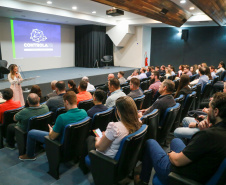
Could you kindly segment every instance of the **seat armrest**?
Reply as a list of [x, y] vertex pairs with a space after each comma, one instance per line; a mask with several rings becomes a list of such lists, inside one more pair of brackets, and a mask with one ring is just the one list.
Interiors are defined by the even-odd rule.
[[25, 134], [24, 135], [28, 133], [26, 132], [24, 132], [19, 126], [15, 126], [15, 132], [17, 132], [21, 134]]
[[106, 184], [110, 185], [115, 183], [113, 182], [117, 179], [114, 179], [114, 177], [117, 177], [116, 170], [118, 161], [117, 161], [94, 150], [93, 150], [89, 152], [89, 156], [91, 161], [91, 171], [94, 179], [95, 185], [101, 185]]
[[50, 136], [45, 136], [45, 148], [48, 161], [49, 165], [49, 171], [48, 173], [56, 179], [59, 179], [59, 166], [61, 159], [61, 148], [62, 144], [59, 142], [55, 140], [52, 140], [48, 137]]
[[173, 172], [172, 171], [169, 175], [169, 177], [170, 185], [203, 185], [201, 184], [200, 183], [190, 179], [186, 178], [186, 177]]

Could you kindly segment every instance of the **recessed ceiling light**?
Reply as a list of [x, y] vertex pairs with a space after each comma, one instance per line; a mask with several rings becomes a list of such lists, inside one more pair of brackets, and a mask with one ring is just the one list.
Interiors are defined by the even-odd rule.
[[93, 14], [96, 14], [96, 11], [92, 11]]
[[75, 6], [73, 6], [72, 9], [75, 10], [78, 8]]
[[186, 0], [181, 0], [180, 3], [184, 4], [185, 2], [186, 4]]
[[52, 4], [52, 1], [47, 1], [47, 4]]
[[188, 8], [191, 10], [192, 10], [196, 9], [193, 7]]

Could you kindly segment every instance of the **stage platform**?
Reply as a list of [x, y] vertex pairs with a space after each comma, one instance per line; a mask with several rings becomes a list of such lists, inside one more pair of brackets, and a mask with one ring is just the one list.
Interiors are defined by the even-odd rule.
[[[22, 83], [22, 88], [24, 92], [26, 88], [27, 89], [30, 89], [32, 85], [36, 84], [40, 86], [42, 91], [43, 96], [51, 92], [50, 82], [54, 80], [64, 80], [66, 84], [68, 80], [73, 79], [75, 82], [77, 86], [83, 76], [88, 76], [91, 84], [96, 85], [102, 84], [106, 83], [108, 74], [113, 73], [117, 76], [118, 71], [124, 71], [125, 73], [125, 78], [127, 78], [132, 73], [135, 68], [123, 67], [109, 66], [109, 69], [103, 68], [87, 68], [79, 67], [61, 68], [44, 70], [40, 70], [21, 72], [22, 76], [24, 79], [28, 78], [37, 77], [36, 79], [28, 81]], [[10, 87], [10, 83], [7, 81], [4, 82], [2, 80], [0, 83], [0, 90]]]

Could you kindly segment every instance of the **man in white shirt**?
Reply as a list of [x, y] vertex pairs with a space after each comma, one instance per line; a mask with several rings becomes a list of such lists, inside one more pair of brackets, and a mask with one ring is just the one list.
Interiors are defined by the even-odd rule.
[[86, 91], [91, 91], [95, 90], [95, 87], [91, 84], [89, 82], [89, 78], [86, 76], [85, 76], [81, 79], [86, 82], [87, 82], [87, 87]]
[[127, 80], [131, 80], [131, 78], [138, 78], [139, 80], [139, 70], [137, 69], [135, 69], [131, 76], [128, 77]]
[[139, 80], [140, 78], [140, 80], [144, 78], [147, 78], [147, 75], [145, 73], [146, 70], [143, 66], [140, 70]]

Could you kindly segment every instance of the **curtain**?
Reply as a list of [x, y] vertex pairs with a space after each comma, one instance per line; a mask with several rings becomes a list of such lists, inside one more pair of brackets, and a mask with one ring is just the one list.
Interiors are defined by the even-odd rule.
[[102, 57], [106, 55], [110, 55], [113, 56], [113, 44], [112, 42], [106, 33], [106, 27], [102, 26], [91, 25], [87, 25], [85, 26], [76, 26], [75, 29], [75, 66], [80, 67], [87, 67], [92, 68], [97, 60], [99, 64], [99, 66], [103, 66], [102, 65], [100, 61]]

